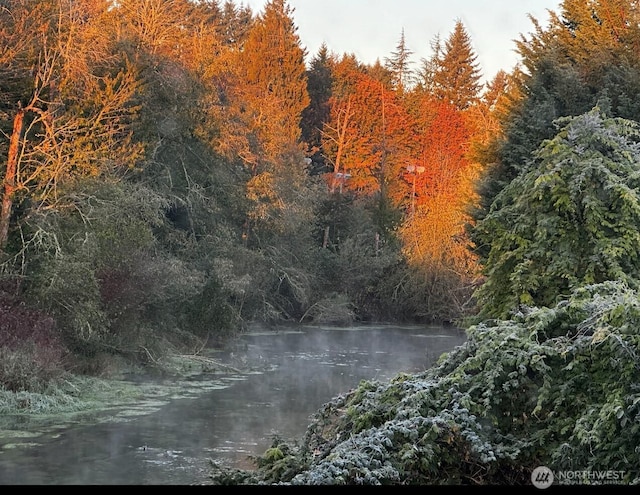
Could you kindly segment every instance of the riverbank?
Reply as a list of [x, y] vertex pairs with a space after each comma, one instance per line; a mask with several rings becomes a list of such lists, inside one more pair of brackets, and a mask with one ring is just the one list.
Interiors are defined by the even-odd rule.
[[[361, 380], [373, 379], [386, 380], [402, 370], [420, 370], [432, 363], [432, 355], [451, 349], [465, 339], [460, 333], [443, 327], [426, 328], [418, 326], [398, 327], [380, 324], [346, 328], [301, 326], [276, 332], [264, 331], [245, 334], [232, 353], [213, 353], [217, 362], [247, 366], [247, 374], [220, 372], [219, 368], [202, 373], [195, 363], [178, 367], [179, 374], [149, 377], [132, 374], [118, 380], [110, 380], [105, 392], [115, 407], [89, 410], [85, 413], [24, 415], [24, 422], [11, 431], [12, 438], [2, 438], [4, 446], [0, 455], [0, 478], [9, 484], [111, 483], [140, 484], [207, 483], [216, 463], [250, 469], [255, 468], [257, 459], [269, 449], [275, 438], [294, 439], [303, 435], [313, 414], [336, 395], [357, 387]], [[131, 394], [117, 390], [124, 382], [128, 387], [135, 386]], [[21, 430], [30, 437], [16, 438]], [[46, 434], [34, 435], [49, 426]]]
[[356, 389], [338, 396], [317, 411], [300, 442], [276, 441], [258, 460], [258, 471], [219, 469], [212, 478], [213, 484], [344, 485], [531, 485], [536, 472], [582, 473], [584, 484], [595, 484], [602, 473], [610, 477], [604, 480], [620, 485], [640, 485], [640, 472], [636, 461], [640, 439], [640, 395], [638, 391], [640, 302], [637, 291], [621, 283], [607, 283], [577, 289], [571, 297], [552, 308], [528, 308], [508, 320], [491, 320], [468, 327], [466, 341], [441, 357], [436, 365], [418, 373], [400, 374], [388, 382], [369, 380], [361, 382]]
[[47, 390], [41, 393], [23, 391], [13, 392], [0, 389], [0, 451], [25, 446], [37, 445], [38, 438], [46, 438], [72, 425], [83, 424], [92, 424], [109, 421], [120, 421], [155, 412], [172, 399], [196, 396], [207, 391], [228, 386], [223, 377], [250, 372], [253, 365], [227, 351], [219, 349], [208, 349], [199, 355], [172, 354], [164, 358], [151, 367], [135, 367], [121, 362], [108, 377], [95, 377], [68, 373], [51, 383]]

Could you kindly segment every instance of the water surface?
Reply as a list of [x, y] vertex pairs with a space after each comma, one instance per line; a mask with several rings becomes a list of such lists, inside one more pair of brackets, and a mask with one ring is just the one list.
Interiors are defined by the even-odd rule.
[[[94, 424], [68, 424], [36, 437], [13, 449], [0, 444], [0, 485], [28, 484], [67, 485], [107, 484], [160, 485], [206, 483], [210, 459], [237, 467], [252, 468], [250, 456], [260, 455], [271, 445], [274, 434], [286, 438], [302, 438], [313, 412], [332, 398], [357, 386], [361, 380], [388, 380], [400, 372], [419, 372], [432, 365], [438, 357], [466, 340], [465, 333], [455, 328], [411, 326], [370, 325], [342, 328], [301, 326], [280, 331], [255, 332], [242, 336], [239, 347], [242, 352], [232, 358], [248, 362], [265, 371], [211, 378], [205, 374], [194, 378], [195, 393], [190, 392], [139, 410], [113, 411], [96, 419]], [[198, 387], [198, 381], [207, 387]]]

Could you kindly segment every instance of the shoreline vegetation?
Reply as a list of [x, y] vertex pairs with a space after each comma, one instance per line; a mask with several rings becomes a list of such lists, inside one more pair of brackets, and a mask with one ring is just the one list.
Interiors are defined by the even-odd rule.
[[640, 438], [640, 388], [637, 382], [640, 358], [636, 352], [640, 338], [640, 298], [637, 292], [618, 282], [580, 288], [568, 299], [551, 308], [530, 308], [512, 318], [470, 325], [467, 341], [442, 357], [433, 367], [419, 374], [400, 374], [388, 382], [364, 381], [356, 389], [325, 404], [315, 414], [302, 438], [290, 439], [274, 438], [272, 446], [255, 459], [256, 470], [232, 469], [212, 462], [211, 484], [222, 485], [531, 485], [532, 470], [543, 465], [555, 471], [591, 471], [614, 470], [622, 473], [616, 480], [617, 485], [640, 485], [637, 445]]
[[[49, 384], [49, 388], [40, 392], [0, 390], [0, 439], [4, 440], [3, 450], [31, 445], [33, 438], [62, 429], [67, 425], [82, 422], [89, 424], [153, 412], [162, 405], [175, 398], [194, 395], [213, 389], [230, 386], [225, 377], [245, 374], [257, 370], [257, 366], [237, 358], [229, 359], [229, 352], [221, 349], [207, 349], [201, 354], [175, 354], [166, 356], [152, 368], [132, 365], [125, 362], [113, 367], [113, 372], [108, 376], [94, 376], [65, 374]], [[190, 380], [193, 376], [206, 377], [206, 379]]]

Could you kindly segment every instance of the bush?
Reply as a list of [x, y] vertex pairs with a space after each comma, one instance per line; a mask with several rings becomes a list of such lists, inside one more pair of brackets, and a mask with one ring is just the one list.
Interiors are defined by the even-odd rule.
[[54, 379], [61, 375], [64, 371], [64, 365], [67, 351], [61, 342], [54, 321], [51, 316], [27, 307], [16, 295], [5, 291], [0, 288], [0, 384], [4, 389], [15, 392], [28, 390], [33, 391], [43, 390]]

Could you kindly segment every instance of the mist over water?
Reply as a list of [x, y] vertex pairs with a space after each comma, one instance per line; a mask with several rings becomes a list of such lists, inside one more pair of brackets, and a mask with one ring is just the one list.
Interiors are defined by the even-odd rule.
[[[114, 416], [97, 424], [67, 426], [56, 433], [32, 440], [35, 445], [6, 449], [0, 444], [0, 484], [196, 484], [206, 482], [210, 459], [240, 468], [252, 468], [249, 456], [262, 454], [271, 445], [273, 434], [285, 438], [301, 438], [314, 412], [333, 397], [357, 387], [361, 380], [388, 380], [400, 372], [416, 373], [432, 365], [438, 357], [466, 340], [464, 332], [454, 328], [410, 326], [367, 325], [344, 328], [303, 326], [274, 331], [255, 332], [242, 336], [232, 359], [238, 359], [267, 371], [216, 378], [218, 385], [197, 395], [173, 399], [151, 411], [125, 417]], [[202, 375], [194, 380], [211, 380], [211, 376]]]

